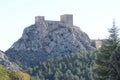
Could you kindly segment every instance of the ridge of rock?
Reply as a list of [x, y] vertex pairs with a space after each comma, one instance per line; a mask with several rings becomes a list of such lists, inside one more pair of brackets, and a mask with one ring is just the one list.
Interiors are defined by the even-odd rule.
[[12, 70], [16, 70], [17, 68], [17, 70], [21, 68], [16, 64], [8, 60], [8, 58], [1, 50], [0, 52], [0, 64], [1, 64], [7, 69]]

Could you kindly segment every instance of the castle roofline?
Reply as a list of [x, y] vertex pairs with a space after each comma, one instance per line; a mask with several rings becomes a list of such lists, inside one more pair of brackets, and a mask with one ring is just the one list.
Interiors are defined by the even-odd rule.
[[[66, 24], [70, 26], [73, 26], [73, 15], [71, 14], [64, 14], [60, 16], [60, 21], [55, 21], [53, 20], [53, 22], [61, 22]], [[35, 16], [35, 24], [38, 23], [46, 21], [51, 22], [52, 22], [52, 20], [45, 20], [45, 17], [43, 16]]]

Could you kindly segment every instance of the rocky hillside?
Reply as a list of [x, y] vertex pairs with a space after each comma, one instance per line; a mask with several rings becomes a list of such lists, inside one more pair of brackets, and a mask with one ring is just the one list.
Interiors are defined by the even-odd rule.
[[41, 62], [42, 61], [46, 60], [46, 59], [58, 56], [64, 56], [65, 54], [81, 52], [85, 52], [90, 51], [94, 49], [91, 45], [91, 41], [88, 36], [85, 32], [81, 31], [79, 27], [73, 26], [71, 24], [71, 26], [61, 22], [57, 21], [45, 21], [43, 22], [39, 22], [32, 25], [24, 29], [24, 31], [21, 38], [17, 41], [5, 52], [7, 56], [8, 56], [10, 60], [15, 62], [21, 66], [32, 66], [37, 64]]
[[12, 62], [9, 61], [7, 56], [1, 51], [0, 52], [0, 64], [2, 64], [6, 69], [13, 70], [20, 69], [20, 67], [16, 64]]

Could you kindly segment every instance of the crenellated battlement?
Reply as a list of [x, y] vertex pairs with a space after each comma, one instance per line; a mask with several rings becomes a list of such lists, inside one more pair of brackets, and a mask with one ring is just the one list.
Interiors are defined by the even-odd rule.
[[[67, 24], [65, 25], [73, 26], [73, 15], [71, 14], [65, 14], [60, 16], [60, 21], [49, 21], [52, 22], [57, 22]], [[43, 22], [50, 22], [48, 21], [47, 19], [46, 21], [44, 16], [35, 16], [35, 24]]]

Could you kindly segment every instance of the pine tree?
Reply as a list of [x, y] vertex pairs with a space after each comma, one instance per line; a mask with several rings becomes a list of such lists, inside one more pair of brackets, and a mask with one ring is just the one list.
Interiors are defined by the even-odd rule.
[[115, 53], [117, 50], [119, 46], [119, 42], [118, 33], [119, 29], [115, 26], [115, 21], [113, 21], [113, 25], [112, 28], [109, 29], [109, 34], [110, 34], [107, 40], [106, 41], [105, 45], [104, 43], [103, 45], [97, 53], [97, 58], [95, 62], [96, 63], [96, 67], [97, 67], [95, 71], [97, 74], [97, 80], [116, 80], [115, 77], [116, 72], [113, 62], [114, 64], [114, 59]]
[[116, 80], [120, 80], [120, 45], [115, 53], [115, 56], [114, 54], [112, 64], [115, 70], [114, 75], [114, 79]]

